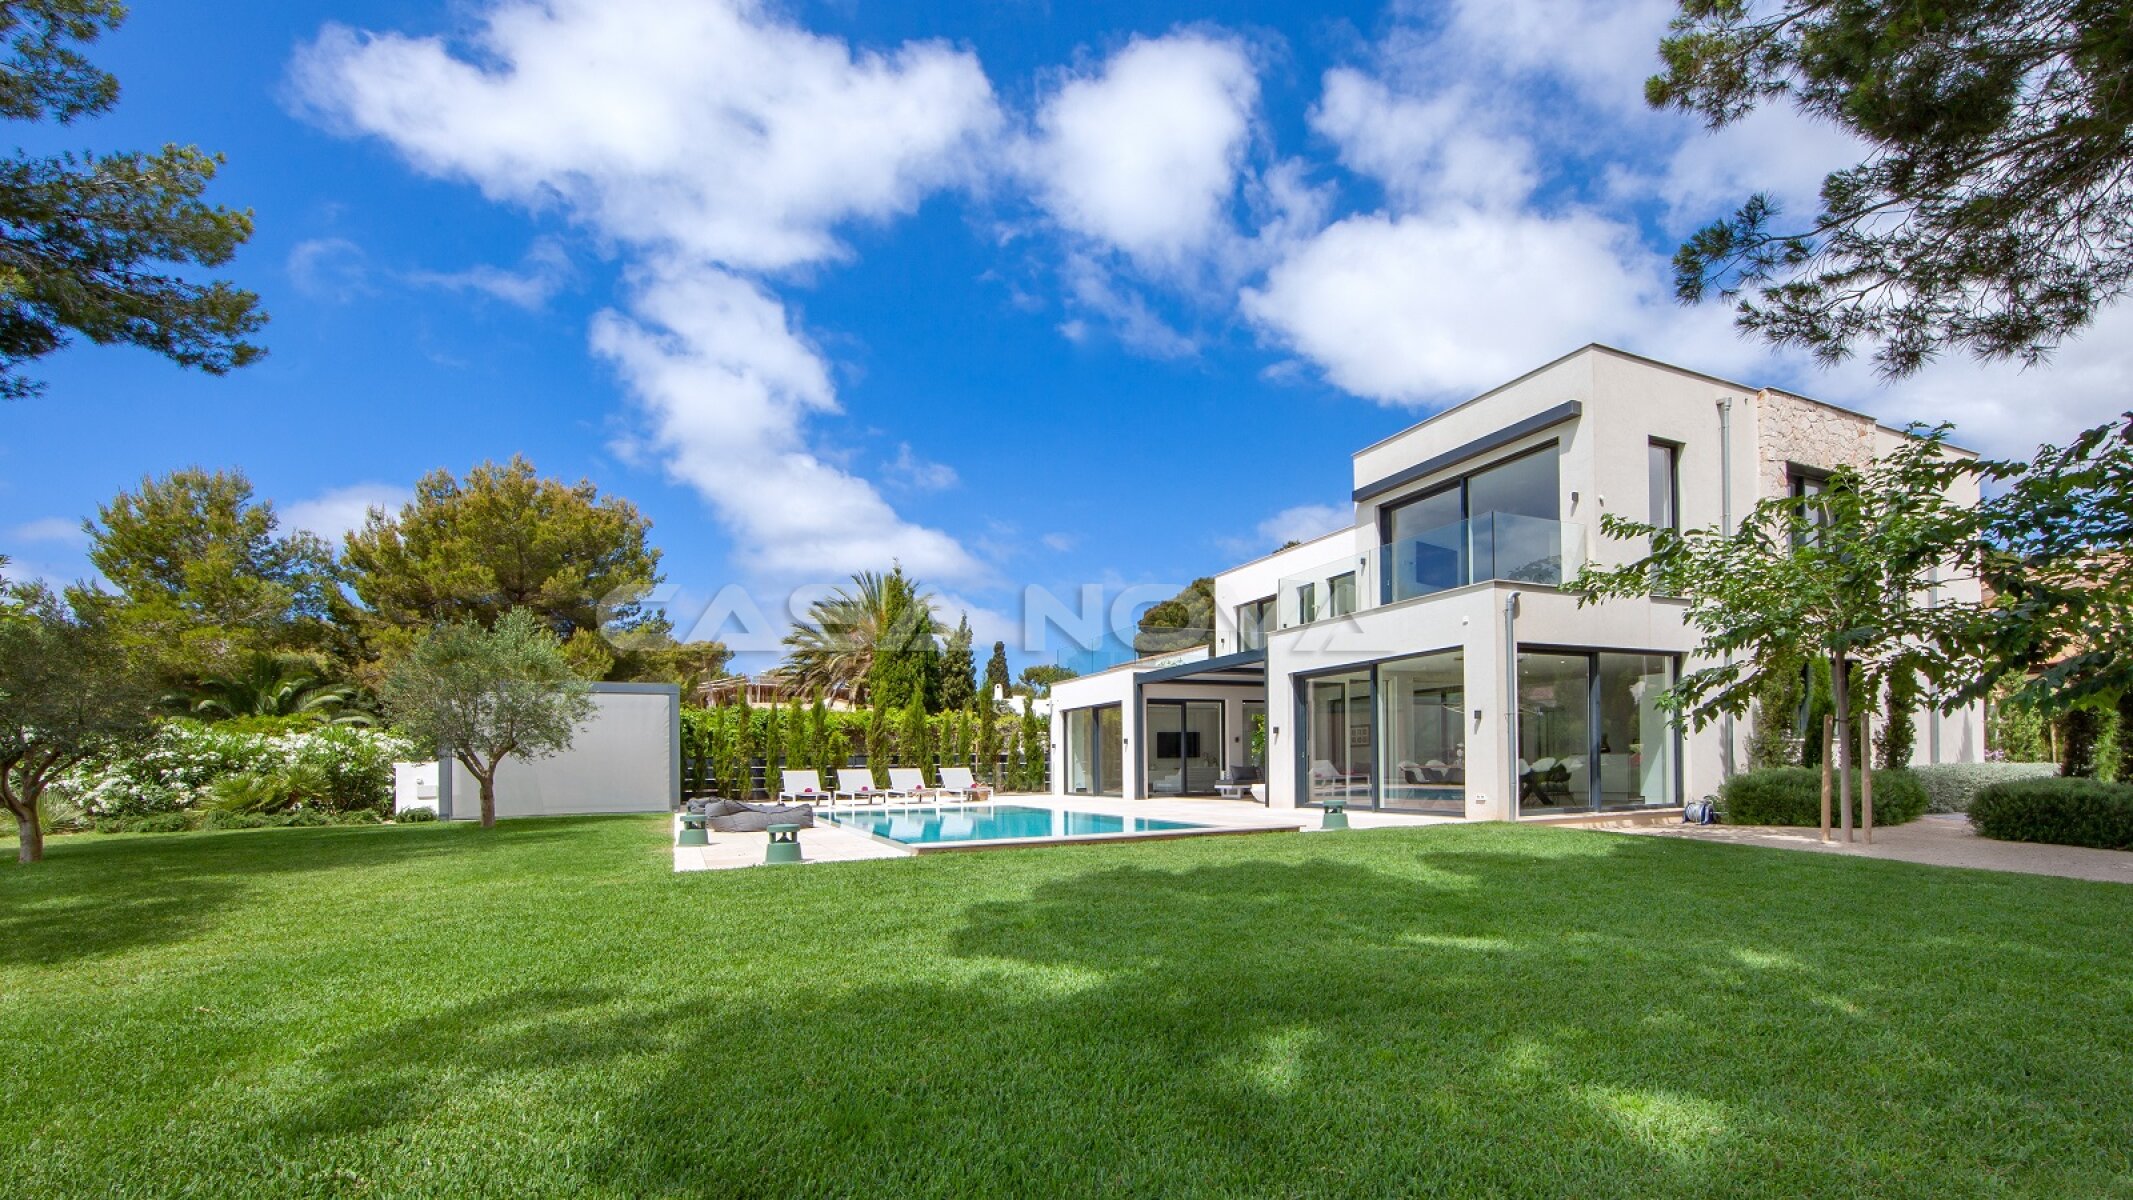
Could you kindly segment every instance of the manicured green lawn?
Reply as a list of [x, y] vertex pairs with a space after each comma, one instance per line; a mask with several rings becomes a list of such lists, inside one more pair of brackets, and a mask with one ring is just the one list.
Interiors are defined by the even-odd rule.
[[673, 876], [661, 821], [624, 818], [514, 822], [496, 831], [430, 826], [54, 840], [43, 868], [0, 867], [0, 1194], [29, 1197], [776, 1195], [2100, 1196], [2133, 1194], [2133, 888], [1593, 833], [1490, 827], [1196, 840]]

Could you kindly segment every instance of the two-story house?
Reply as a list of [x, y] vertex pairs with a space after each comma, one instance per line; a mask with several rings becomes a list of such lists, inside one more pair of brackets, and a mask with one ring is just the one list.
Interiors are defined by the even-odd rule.
[[[1130, 797], [1211, 794], [1227, 766], [1259, 765], [1270, 805], [1296, 808], [1340, 795], [1352, 806], [1480, 819], [1514, 819], [1675, 806], [1714, 791], [1726, 772], [1745, 763], [1745, 721], [1688, 729], [1660, 704], [1659, 695], [1701, 651], [1682, 602], [1662, 596], [1583, 607], [1561, 587], [1585, 562], [1631, 562], [1643, 548], [1602, 537], [1599, 518], [1608, 512], [1675, 528], [1726, 526], [1765, 496], [1813, 492], [1834, 467], [1867, 462], [1907, 436], [1860, 413], [1773, 389], [1757, 389], [1593, 344], [1356, 452], [1351, 525], [1224, 572], [1214, 579], [1217, 626], [1212, 647], [1135, 661], [1053, 687], [1054, 782], [1059, 792]], [[1984, 745], [1981, 707], [1946, 715], [1918, 713], [1917, 761], [1978, 761]], [[1976, 601], [1974, 581], [1949, 580], [1947, 599]]]

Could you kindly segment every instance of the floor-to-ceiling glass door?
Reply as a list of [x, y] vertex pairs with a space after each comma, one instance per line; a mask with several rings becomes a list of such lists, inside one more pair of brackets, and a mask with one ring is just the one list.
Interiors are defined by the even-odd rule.
[[1147, 752], [1147, 793], [1151, 795], [1213, 795], [1223, 767], [1222, 703], [1218, 700], [1153, 700], [1145, 702], [1146, 730], [1143, 743]]
[[1329, 798], [1342, 798], [1352, 805], [1365, 806], [1371, 804], [1374, 755], [1374, 720], [1370, 669], [1303, 679], [1301, 695], [1305, 736], [1300, 744], [1304, 794], [1308, 803], [1321, 805]]
[[1524, 816], [1670, 805], [1680, 802], [1678, 730], [1660, 700], [1672, 681], [1674, 661], [1671, 656], [1591, 651], [1522, 651], [1519, 655], [1519, 699], [1518, 812]]
[[1066, 790], [1073, 794], [1120, 796], [1123, 776], [1122, 708], [1118, 704], [1072, 710], [1065, 714], [1067, 742], [1067, 771]]

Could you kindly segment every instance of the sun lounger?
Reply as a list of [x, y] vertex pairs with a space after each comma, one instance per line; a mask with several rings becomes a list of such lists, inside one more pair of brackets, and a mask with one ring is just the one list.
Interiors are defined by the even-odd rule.
[[935, 793], [943, 797], [952, 796], [959, 800], [966, 801], [989, 795], [991, 789], [975, 782], [972, 769], [965, 767], [944, 767], [939, 768], [940, 786]]
[[925, 784], [922, 770], [918, 768], [892, 768], [888, 769], [891, 790], [915, 798], [929, 798], [934, 791]]
[[869, 769], [838, 769], [837, 774], [838, 785], [832, 799], [850, 796], [857, 804], [900, 797], [904, 794], [892, 788], [876, 787]]
[[777, 795], [777, 800], [810, 803], [826, 803], [832, 800], [831, 793], [821, 785], [818, 771], [786, 769], [783, 773], [783, 789]]

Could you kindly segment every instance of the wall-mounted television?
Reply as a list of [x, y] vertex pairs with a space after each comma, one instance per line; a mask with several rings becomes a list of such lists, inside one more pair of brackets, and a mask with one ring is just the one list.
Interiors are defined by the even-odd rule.
[[1156, 736], [1156, 757], [1168, 759], [1200, 757], [1201, 734], [1196, 731], [1181, 732], [1159, 732]]

